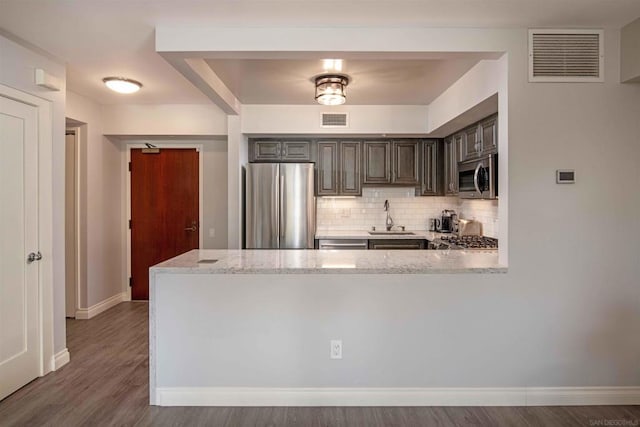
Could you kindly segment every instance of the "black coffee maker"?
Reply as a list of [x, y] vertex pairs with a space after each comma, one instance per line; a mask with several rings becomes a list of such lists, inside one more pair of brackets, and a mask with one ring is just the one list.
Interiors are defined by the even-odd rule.
[[457, 216], [454, 210], [449, 210], [447, 209], [442, 211], [441, 222], [441, 233], [452, 233], [456, 231], [455, 229], [457, 221]]

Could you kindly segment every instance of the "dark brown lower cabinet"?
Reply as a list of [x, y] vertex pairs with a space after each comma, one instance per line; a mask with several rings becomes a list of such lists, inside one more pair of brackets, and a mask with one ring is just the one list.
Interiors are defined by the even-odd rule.
[[425, 249], [426, 245], [426, 241], [423, 239], [369, 239], [369, 249], [378, 250], [406, 250]]

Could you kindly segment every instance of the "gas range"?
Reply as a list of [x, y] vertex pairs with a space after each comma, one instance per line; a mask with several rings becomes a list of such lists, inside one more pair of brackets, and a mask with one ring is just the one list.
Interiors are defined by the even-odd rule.
[[462, 236], [450, 235], [448, 236], [443, 236], [430, 242], [430, 248], [437, 249], [498, 249], [498, 240], [494, 238], [483, 236]]

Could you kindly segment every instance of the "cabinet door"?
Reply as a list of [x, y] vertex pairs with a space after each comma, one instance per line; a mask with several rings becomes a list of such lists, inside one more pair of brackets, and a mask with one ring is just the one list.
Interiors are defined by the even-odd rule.
[[317, 170], [317, 196], [330, 195], [338, 195], [338, 157], [338, 142], [323, 142], [321, 141], [317, 143], [318, 153], [316, 166]]
[[484, 156], [484, 154], [491, 154], [497, 152], [497, 116], [494, 116], [480, 123], [480, 133], [481, 137], [480, 144], [480, 150]]
[[361, 173], [360, 169], [361, 147], [361, 143], [358, 141], [354, 142], [340, 142], [339, 171], [340, 176], [339, 181], [339, 191], [341, 195], [361, 195]]
[[419, 181], [419, 143], [416, 141], [393, 141], [393, 162], [391, 183], [397, 184], [418, 185]]
[[310, 161], [311, 143], [308, 141], [283, 141], [282, 146], [281, 159], [287, 161]]
[[254, 151], [253, 160], [260, 161], [276, 161], [280, 160], [281, 152], [281, 143], [278, 141], [274, 141], [269, 140], [265, 141], [255, 141], [253, 147]]
[[364, 169], [363, 184], [388, 184], [391, 180], [391, 167], [390, 144], [389, 142], [381, 141], [368, 141], [364, 143]]
[[438, 141], [424, 141], [423, 146], [422, 178], [421, 194], [427, 196], [434, 196], [440, 194], [440, 176], [441, 171], [438, 166], [440, 163], [439, 146]]
[[462, 157], [459, 161], [464, 161], [476, 158], [479, 156], [479, 136], [478, 127], [479, 126], [475, 125], [471, 127], [466, 129], [462, 132], [464, 136], [462, 146]]
[[444, 144], [444, 178], [445, 176], [444, 191], [445, 195], [449, 196], [458, 195], [458, 186], [457, 179], [458, 172], [457, 168], [459, 148], [462, 146], [462, 134], [455, 135], [456, 136], [445, 139]]

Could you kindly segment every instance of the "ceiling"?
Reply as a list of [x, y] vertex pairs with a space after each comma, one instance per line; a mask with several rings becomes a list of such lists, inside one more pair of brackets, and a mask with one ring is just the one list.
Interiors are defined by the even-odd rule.
[[[185, 0], [0, 0], [0, 27], [62, 59], [68, 66], [68, 88], [103, 104], [210, 103], [209, 99], [154, 51], [154, 27], [161, 26], [346, 26], [517, 27], [620, 27], [640, 16], [640, 0], [628, 0], [381, 0], [327, 1], [305, 0], [274, 1], [270, 0], [222, 0], [216, 1]], [[238, 97], [259, 100], [270, 96], [270, 88], [262, 88], [250, 94], [251, 84], [240, 85], [230, 70], [235, 68], [251, 74], [246, 64], [236, 61], [228, 64], [213, 64], [238, 91]], [[123, 96], [110, 92], [101, 83], [102, 77], [120, 75], [142, 81], [145, 87], [138, 94]], [[426, 62], [414, 64], [406, 72], [412, 80], [418, 82], [440, 67], [450, 67], [454, 74], [470, 64], [465, 60], [457, 60], [447, 64]], [[358, 80], [365, 82], [366, 69], [374, 69], [364, 61], [353, 65], [354, 83], [349, 92], [350, 101], [365, 103], [370, 95], [355, 88]], [[300, 88], [304, 79], [302, 73], [310, 64], [297, 64], [290, 72], [300, 73]], [[424, 99], [432, 96], [438, 83], [424, 88]], [[377, 71], [383, 75], [391, 70], [394, 64], [381, 64]], [[284, 95], [303, 101], [301, 93]], [[267, 62], [260, 67], [269, 70], [272, 65]], [[264, 79], [273, 82], [268, 73]]]
[[[347, 97], [349, 105], [427, 105], [463, 75], [481, 59], [490, 55], [470, 54], [466, 57], [453, 59], [401, 60], [344, 60], [342, 71], [350, 77], [350, 82], [347, 88]], [[315, 104], [313, 77], [325, 71], [322, 60], [245, 60], [211, 59], [206, 62], [243, 104]]]

